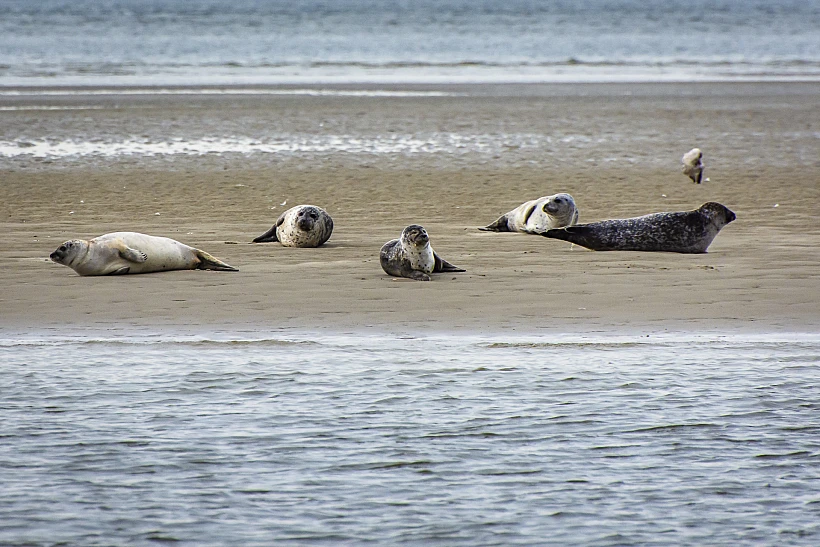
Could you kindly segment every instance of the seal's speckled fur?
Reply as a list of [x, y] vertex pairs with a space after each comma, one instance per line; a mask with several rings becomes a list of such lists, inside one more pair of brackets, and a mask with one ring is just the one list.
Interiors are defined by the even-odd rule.
[[403, 231], [400, 238], [389, 241], [380, 250], [380, 262], [384, 271], [390, 275], [424, 281], [431, 280], [429, 274], [435, 272], [463, 272], [467, 270], [459, 268], [440, 258], [433, 250], [429, 242], [429, 237], [425, 229], [419, 225], [409, 225]]
[[627, 219], [610, 220], [564, 228], [549, 230], [539, 235], [564, 240], [596, 251], [646, 251], [692, 253], [704, 253], [718, 233], [725, 225], [735, 220], [736, 216], [732, 211], [719, 203], [709, 202], [694, 211], [658, 213]]
[[263, 234], [253, 240], [254, 243], [279, 241], [285, 247], [317, 247], [323, 244], [330, 238], [333, 228], [333, 221], [329, 214], [322, 208], [311, 205], [300, 205], [291, 208], [280, 215], [273, 227]]

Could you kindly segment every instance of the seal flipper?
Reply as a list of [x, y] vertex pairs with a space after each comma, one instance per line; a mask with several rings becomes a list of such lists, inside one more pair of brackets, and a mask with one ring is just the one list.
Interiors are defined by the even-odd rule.
[[606, 244], [595, 232], [595, 230], [586, 225], [579, 225], [553, 229], [537, 233], [545, 237], [563, 240], [589, 249], [598, 251], [605, 250], [611, 250]]
[[427, 274], [421, 271], [415, 270], [406, 275], [408, 278], [419, 281], [431, 281], [431, 277]]
[[438, 256], [434, 251], [433, 253], [435, 262], [433, 272], [465, 272], [466, 270], [455, 266], [443, 259]]
[[123, 243], [121, 247], [118, 248], [119, 255], [124, 259], [136, 263], [143, 263], [148, 260], [148, 255], [141, 251], [129, 247]]
[[506, 214], [500, 217], [494, 222], [484, 227], [478, 228], [481, 231], [506, 232], [514, 231], [509, 228], [507, 217], [506, 218]]
[[277, 228], [283, 224], [285, 217], [285, 213], [282, 213], [276, 222], [268, 231], [263, 234], [252, 240], [253, 243], [270, 242], [278, 242], [277, 232]]
[[195, 269], [225, 271], [239, 271], [238, 269], [223, 262], [204, 251], [196, 249], [194, 251], [199, 261]]
[[130, 269], [130, 267], [126, 266], [127, 267], [122, 267], [118, 269], [107, 274], [105, 275], [124, 275], [129, 273]]

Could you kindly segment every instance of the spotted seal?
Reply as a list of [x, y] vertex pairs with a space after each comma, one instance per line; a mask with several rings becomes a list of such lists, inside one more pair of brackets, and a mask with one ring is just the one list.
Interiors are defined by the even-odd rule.
[[274, 225], [265, 233], [253, 239], [253, 243], [270, 242], [278, 242], [287, 247], [318, 247], [325, 243], [331, 236], [333, 228], [333, 221], [329, 214], [322, 208], [311, 205], [299, 205], [289, 209], [281, 214]]
[[559, 193], [554, 195], [541, 197], [524, 203], [500, 217], [490, 225], [478, 229], [484, 231], [509, 232], [540, 233], [550, 229], [573, 225], [577, 223], [579, 215], [574, 199], [569, 193]]
[[626, 251], [648, 251], [690, 253], [704, 253], [718, 233], [724, 226], [736, 219], [736, 214], [721, 204], [714, 202], [707, 202], [694, 211], [656, 213], [634, 218], [610, 220], [550, 230], [539, 235], [564, 240], [597, 251], [621, 250]]
[[171, 270], [205, 269], [227, 271], [238, 271], [238, 269], [227, 264], [205, 252], [169, 238], [153, 236], [135, 232], [116, 232], [99, 236], [90, 240], [74, 239], [65, 242], [49, 256], [52, 261], [69, 267], [82, 276], [146, 273]]
[[400, 277], [405, 277], [421, 281], [431, 281], [430, 273], [437, 272], [463, 272], [467, 270], [459, 268], [440, 258], [430, 246], [429, 237], [425, 229], [419, 225], [410, 225], [404, 229], [399, 239], [392, 240], [384, 244], [380, 251], [380, 262], [384, 271], [390, 275]]
[[682, 172], [690, 178], [694, 183], [701, 184], [704, 167], [702, 160], [703, 154], [699, 148], [694, 148], [682, 156], [681, 160], [682, 166]]

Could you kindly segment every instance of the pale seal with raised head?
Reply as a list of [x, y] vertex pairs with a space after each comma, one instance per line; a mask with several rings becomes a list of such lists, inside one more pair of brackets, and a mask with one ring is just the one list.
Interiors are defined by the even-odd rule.
[[702, 160], [703, 154], [699, 148], [694, 148], [682, 156], [681, 160], [682, 166], [682, 172], [690, 178], [694, 183], [701, 184], [704, 167]]
[[541, 197], [537, 199], [528, 201], [498, 218], [495, 222], [485, 227], [478, 229], [484, 231], [507, 232], [540, 233], [550, 229], [573, 225], [577, 223], [579, 215], [574, 199], [569, 193], [559, 193], [554, 195]]
[[721, 204], [714, 202], [707, 202], [696, 210], [681, 212], [666, 212], [650, 214], [635, 218], [610, 220], [549, 230], [541, 234], [546, 237], [560, 239], [597, 251], [645, 251], [691, 253], [704, 253], [718, 233], [723, 227], [736, 219], [736, 214]]
[[380, 262], [383, 269], [389, 275], [408, 278], [421, 281], [431, 281], [430, 273], [439, 272], [462, 272], [467, 271], [451, 264], [437, 255], [430, 245], [428, 233], [421, 225], [410, 225], [403, 230], [400, 238], [389, 241], [380, 249]]
[[333, 228], [333, 221], [329, 214], [322, 208], [311, 205], [299, 205], [289, 209], [281, 214], [274, 225], [266, 232], [253, 240], [254, 243], [279, 241], [285, 247], [318, 247], [325, 243], [331, 236]]
[[89, 240], [76, 239], [67, 241], [49, 255], [52, 261], [69, 267], [82, 276], [129, 274], [147, 273], [170, 270], [183, 270], [202, 269], [226, 271], [238, 271], [238, 269], [225, 263], [202, 250], [191, 247], [180, 242], [166, 237], [158, 237], [135, 232], [117, 232], [102, 235]]

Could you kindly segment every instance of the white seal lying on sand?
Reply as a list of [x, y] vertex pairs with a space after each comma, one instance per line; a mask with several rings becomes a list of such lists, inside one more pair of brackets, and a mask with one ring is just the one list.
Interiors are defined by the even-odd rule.
[[169, 270], [205, 269], [227, 271], [239, 270], [219, 260], [207, 253], [169, 238], [152, 236], [134, 232], [117, 232], [107, 234], [88, 240], [75, 239], [64, 243], [50, 255], [51, 261], [68, 266], [82, 276], [148, 273]]
[[322, 208], [311, 205], [298, 205], [282, 213], [274, 225], [266, 232], [253, 240], [254, 243], [279, 241], [284, 247], [317, 247], [323, 244], [330, 238], [333, 228], [333, 222], [329, 214]]
[[704, 253], [719, 231], [726, 225], [736, 219], [736, 214], [721, 204], [709, 201], [694, 211], [658, 213], [628, 219], [610, 220], [545, 231], [540, 235], [567, 241], [597, 251], [621, 250], [626, 251], [651, 251], [689, 253]]
[[694, 183], [701, 184], [704, 165], [702, 161], [702, 151], [698, 148], [694, 148], [682, 156], [681, 160], [682, 164], [682, 172], [690, 178]]
[[572, 196], [566, 193], [560, 193], [550, 196], [546, 196], [526, 202], [509, 212], [503, 215], [490, 225], [479, 229], [483, 231], [510, 232], [540, 233], [550, 229], [573, 225], [577, 223], [579, 214], [576, 205]]
[[463, 272], [467, 270], [459, 268], [440, 258], [433, 250], [429, 242], [429, 237], [425, 229], [419, 225], [409, 225], [403, 231], [400, 238], [389, 241], [380, 250], [380, 262], [384, 271], [390, 275], [409, 278], [422, 281], [431, 281], [429, 274], [435, 272]]

